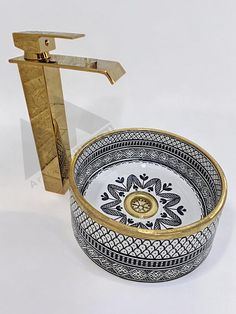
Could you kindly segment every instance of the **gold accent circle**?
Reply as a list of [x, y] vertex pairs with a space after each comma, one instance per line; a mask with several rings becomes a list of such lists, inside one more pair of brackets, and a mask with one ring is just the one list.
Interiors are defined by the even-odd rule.
[[129, 194], [125, 197], [124, 203], [124, 207], [129, 214], [137, 218], [145, 219], [151, 217], [155, 215], [158, 209], [158, 203], [154, 196], [146, 192], [133, 192]]
[[[198, 145], [182, 136], [169, 132], [157, 129], [147, 128], [125, 128], [121, 129], [116, 129], [112, 131], [109, 131], [94, 137], [81, 146], [72, 158], [69, 177], [70, 188], [77, 203], [88, 216], [99, 224], [115, 232], [137, 238], [156, 240], [161, 240], [185, 237], [201, 231], [212, 223], [221, 212], [225, 203], [227, 195], [227, 183], [226, 178], [222, 169], [216, 160], [205, 150]], [[191, 224], [173, 229], [155, 230], [145, 229], [133, 227], [128, 225], [122, 224], [108, 217], [104, 214], [100, 212], [89, 203], [78, 190], [75, 179], [75, 166], [77, 158], [81, 155], [83, 151], [95, 142], [116, 133], [124, 132], [126, 131], [141, 131], [162, 134], [174, 138], [187, 144], [195, 148], [205, 155], [212, 163], [218, 172], [221, 180], [222, 188], [222, 193], [214, 209], [205, 217]]]

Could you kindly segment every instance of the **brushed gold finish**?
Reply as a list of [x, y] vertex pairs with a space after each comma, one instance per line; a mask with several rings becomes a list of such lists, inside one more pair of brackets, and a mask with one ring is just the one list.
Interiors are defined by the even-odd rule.
[[[43, 178], [46, 191], [47, 190], [62, 194], [64, 194], [68, 185], [68, 168], [66, 175], [62, 168], [61, 159], [68, 159], [66, 164], [69, 164], [71, 158], [67, 125], [64, 106], [64, 102], [61, 85], [60, 74], [58, 69], [54, 69], [48, 68], [42, 65], [38, 66], [30, 65], [26, 62], [19, 65], [19, 72], [21, 77], [29, 114], [38, 155]], [[57, 144], [59, 143], [59, 137], [61, 145]], [[61, 148], [61, 147], [63, 147], [63, 153]], [[60, 156], [66, 154], [62, 157]]]
[[81, 38], [85, 34], [69, 33], [47, 32], [21, 32], [13, 33], [14, 45], [24, 51], [24, 56], [13, 58], [8, 61], [11, 63], [17, 63], [23, 87], [36, 146], [45, 187], [49, 191], [63, 194], [67, 191], [69, 184], [68, 177], [71, 157], [68, 133], [60, 73], [60, 69], [70, 69], [74, 70], [98, 73], [106, 75], [112, 85], [126, 72], [118, 62], [113, 61], [58, 55], [51, 55], [50, 51], [56, 49], [55, 38], [72, 39]]
[[154, 196], [146, 192], [132, 192], [125, 197], [124, 203], [124, 207], [127, 212], [131, 215], [137, 218], [145, 219], [149, 218], [153, 216], [157, 213], [158, 207], [158, 203]]
[[14, 32], [13, 35], [14, 40], [19, 40], [17, 41], [21, 42], [25, 40], [33, 41], [38, 38], [46, 37], [51, 38], [71, 39], [75, 39], [80, 38], [85, 36], [85, 34], [76, 33], [62, 32], [58, 32], [40, 31], [22, 31], [20, 32]]
[[[50, 56], [50, 61], [43, 65], [49, 68], [56, 68], [76, 70], [81, 71], [92, 72], [102, 74], [107, 77], [111, 84], [114, 84], [121, 76], [125, 74], [125, 71], [119, 62], [98, 59], [94, 59], [85, 57], [77, 57], [73, 56], [55, 55], [55, 54]], [[16, 63], [19, 65], [26, 62], [24, 57], [17, 57], [9, 60], [10, 63]], [[27, 63], [33, 66], [42, 66], [42, 62], [36, 62], [33, 60], [27, 60]]]
[[20, 49], [24, 50], [24, 55], [25, 59], [38, 60], [38, 54], [48, 53], [48, 56], [50, 56], [48, 52], [56, 48], [55, 42], [55, 38], [68, 39], [75, 39], [80, 38], [85, 36], [84, 34], [72, 33], [50, 32], [28, 31], [23, 32], [17, 32], [13, 33], [13, 38], [15, 46]]
[[[177, 134], [157, 129], [145, 128], [126, 128], [124, 129], [118, 129], [104, 133], [95, 137], [80, 147], [80, 148], [73, 157], [70, 169], [69, 178], [70, 186], [76, 201], [82, 209], [90, 217], [98, 223], [107, 228], [114, 231], [125, 235], [144, 239], [159, 240], [179, 238], [191, 235], [200, 231], [211, 224], [221, 212], [226, 200], [227, 192], [227, 182], [223, 170], [214, 158], [206, 151], [198, 145], [191, 141]], [[123, 131], [143, 131], [156, 132], [170, 136], [175, 138], [194, 147], [202, 152], [213, 164], [217, 170], [220, 176], [222, 185], [222, 193], [220, 198], [214, 209], [205, 217], [191, 224], [181, 227], [173, 229], [157, 230], [152, 230], [133, 227], [128, 225], [122, 224], [108, 217], [100, 212], [89, 203], [78, 190], [75, 180], [74, 174], [75, 164], [78, 157], [82, 152], [96, 141], [116, 133]]]

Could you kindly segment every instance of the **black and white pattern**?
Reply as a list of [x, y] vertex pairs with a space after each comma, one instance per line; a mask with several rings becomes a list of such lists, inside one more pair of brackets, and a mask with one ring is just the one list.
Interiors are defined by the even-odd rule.
[[78, 242], [86, 254], [97, 264], [106, 270], [116, 275], [125, 279], [147, 282], [157, 282], [175, 279], [184, 275], [196, 268], [202, 262], [209, 252], [213, 241], [216, 229], [218, 223], [218, 219], [202, 231], [187, 237], [168, 240], [146, 240], [123, 235], [112, 231], [98, 224], [89, 217], [80, 209], [72, 196], [71, 197], [72, 223], [75, 236]]
[[[129, 175], [125, 181], [125, 177], [119, 177], [115, 180], [117, 184], [108, 184], [106, 193], [105, 191], [101, 196], [102, 200], [106, 202], [101, 207], [102, 211], [112, 217], [115, 217], [117, 221], [134, 227], [146, 229], [158, 229], [176, 227], [182, 224], [181, 216], [185, 215], [186, 209], [180, 204], [181, 198], [178, 194], [173, 193], [172, 188], [172, 183], [162, 183], [159, 178], [150, 178], [144, 173], [138, 177], [133, 174]], [[148, 220], [145, 223], [134, 218], [128, 218], [123, 203], [125, 196], [133, 191], [143, 191], [154, 194], [159, 203], [163, 205], [163, 212], [160, 213], [160, 217], [155, 218], [154, 223]]]
[[[72, 195], [71, 200], [71, 210], [74, 233], [78, 242], [87, 255], [97, 264], [111, 273], [126, 279], [148, 282], [156, 282], [170, 280], [183, 276], [197, 267], [207, 255], [211, 247], [218, 221], [218, 218], [202, 231], [187, 237], [165, 240], [150, 240], [126, 236], [110, 230], [94, 221], [83, 212]], [[157, 165], [169, 170], [183, 178], [197, 196], [201, 209], [201, 217], [208, 215], [216, 205], [222, 193], [222, 186], [220, 176], [217, 170], [210, 160], [200, 151], [193, 146], [168, 135], [152, 131], [137, 131], [119, 131], [96, 141], [82, 151], [75, 163], [74, 173], [78, 190], [86, 197], [90, 186], [99, 175], [114, 167], [140, 162]], [[182, 220], [195, 209], [184, 205], [183, 196], [175, 191], [177, 187], [174, 183], [149, 173], [145, 173], [140, 171], [139, 173], [131, 173], [125, 177], [122, 173], [112, 181], [106, 183], [106, 190], [96, 196], [101, 204], [97, 209], [122, 224], [126, 224], [135, 228], [156, 229], [177, 228], [182, 225]], [[162, 207], [154, 221], [149, 219], [144, 222], [128, 216], [123, 207], [123, 199], [128, 193], [134, 191], [144, 191], [155, 196]]]

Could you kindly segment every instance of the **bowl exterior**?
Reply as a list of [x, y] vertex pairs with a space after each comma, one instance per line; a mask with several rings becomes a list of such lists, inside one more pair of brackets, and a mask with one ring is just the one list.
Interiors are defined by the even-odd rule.
[[162, 282], [176, 279], [185, 275], [192, 271], [201, 264], [201, 263], [207, 256], [211, 248], [218, 223], [219, 215], [203, 230], [185, 237], [171, 239], [169, 240], [151, 240], [132, 237], [111, 230], [101, 225], [95, 221], [84, 212], [76, 201], [72, 193], [71, 198], [71, 210], [73, 231], [77, 241], [85, 253], [98, 265], [107, 271], [115, 275], [125, 279], [142, 282]]

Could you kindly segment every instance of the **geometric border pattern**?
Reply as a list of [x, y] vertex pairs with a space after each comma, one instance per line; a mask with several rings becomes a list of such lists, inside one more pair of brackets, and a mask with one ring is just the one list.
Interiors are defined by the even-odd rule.
[[207, 227], [203, 230], [190, 236], [177, 239], [165, 240], [148, 240], [135, 238], [123, 235], [108, 229], [100, 225], [94, 221], [85, 213], [80, 208], [72, 195], [71, 198], [71, 209], [73, 230], [76, 238], [85, 253], [97, 264], [111, 273], [125, 279], [147, 282], [155, 282], [171, 280], [178, 278], [188, 273], [197, 267], [205, 258], [209, 252], [213, 241], [219, 218], [218, 217]]
[[75, 236], [78, 243], [87, 256], [95, 263], [102, 268], [112, 274], [124, 279], [140, 282], [147, 282], [152, 283], [168, 281], [172, 280], [177, 279], [189, 273], [195, 269], [202, 263], [209, 253], [211, 247], [206, 248], [200, 255], [194, 258], [188, 262], [182, 265], [177, 265], [173, 268], [169, 269], [139, 269], [135, 267], [131, 267], [120, 264], [101, 254], [92, 247], [80, 234], [76, 234]]

